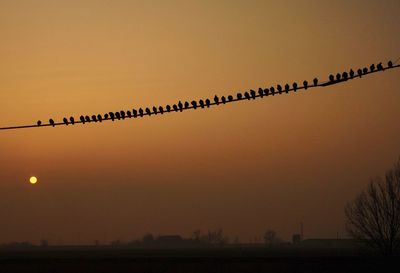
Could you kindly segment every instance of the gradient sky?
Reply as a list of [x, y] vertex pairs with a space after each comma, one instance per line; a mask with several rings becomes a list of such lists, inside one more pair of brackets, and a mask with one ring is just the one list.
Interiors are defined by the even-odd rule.
[[[304, 223], [305, 238], [345, 236], [343, 208], [372, 178], [383, 174], [400, 155], [400, 114], [399, 71], [393, 70], [329, 88], [213, 108], [122, 122], [7, 131], [0, 131], [0, 242], [48, 239], [51, 244], [107, 242], [117, 239], [126, 241], [139, 238], [145, 233], [191, 235], [192, 231], [223, 228], [227, 235], [247, 241], [261, 236], [266, 229], [274, 229], [286, 240]], [[31, 124], [39, 119], [46, 121], [51, 117], [59, 121], [64, 117], [175, 103], [179, 100], [189, 100], [231, 94], [249, 89], [314, 78], [327, 79], [328, 74], [399, 58], [400, 1], [281, 1], [22, 1], [2, 0], [0, 7], [0, 126]], [[27, 182], [32, 174], [40, 179], [34, 187]]]

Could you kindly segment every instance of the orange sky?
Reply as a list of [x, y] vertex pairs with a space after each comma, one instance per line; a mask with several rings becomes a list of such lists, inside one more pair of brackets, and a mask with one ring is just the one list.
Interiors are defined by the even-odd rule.
[[[128, 240], [141, 237], [145, 233], [190, 235], [193, 230], [221, 228], [230, 236], [238, 236], [244, 241], [261, 236], [266, 229], [273, 228], [286, 240], [299, 229], [300, 222], [304, 223], [306, 237], [335, 237], [337, 232], [344, 236], [344, 205], [374, 177], [383, 174], [400, 154], [398, 118], [400, 114], [399, 71], [392, 70], [345, 84], [308, 92], [228, 105], [207, 110], [95, 125], [4, 131], [0, 131], [0, 242], [48, 239], [50, 243], [91, 243], [97, 239], [102, 242], [117, 239]], [[288, 82], [327, 78], [328, 74], [399, 57], [400, 38], [398, 34], [400, 1], [312, 1], [0, 1], [0, 127], [35, 123], [39, 119], [46, 121], [51, 117], [59, 121], [64, 117], [175, 103], [179, 100], [205, 98]], [[31, 174], [39, 177], [39, 183], [34, 186], [27, 184]]]

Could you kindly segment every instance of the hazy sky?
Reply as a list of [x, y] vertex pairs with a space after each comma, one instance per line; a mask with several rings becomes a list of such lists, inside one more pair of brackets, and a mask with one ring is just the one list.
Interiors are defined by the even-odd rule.
[[[0, 132], [0, 242], [48, 239], [50, 243], [87, 243], [140, 238], [145, 233], [191, 235], [192, 231], [222, 228], [229, 236], [239, 236], [243, 242], [261, 235], [270, 227], [287, 240], [304, 222], [305, 237], [335, 237], [337, 232], [344, 236], [344, 207], [373, 177], [384, 174], [400, 154], [400, 115], [399, 70], [392, 70], [329, 88], [213, 108], [121, 122]], [[147, 1], [3, 1], [0, 5], [0, 127], [46, 121], [51, 117], [59, 121], [65, 116], [102, 113], [210, 97], [295, 81], [327, 79], [327, 75], [400, 57], [399, 15], [400, 1]], [[37, 175], [39, 183], [31, 186], [27, 181], [31, 175]]]

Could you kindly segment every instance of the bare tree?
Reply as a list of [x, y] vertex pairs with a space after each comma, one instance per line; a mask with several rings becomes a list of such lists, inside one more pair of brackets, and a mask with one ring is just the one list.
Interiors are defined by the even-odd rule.
[[362, 192], [351, 202], [346, 205], [345, 212], [347, 220], [346, 227], [348, 231], [354, 238], [366, 243], [369, 246], [379, 251], [386, 256], [391, 256], [398, 249], [400, 242], [400, 158], [392, 169], [386, 173], [385, 179], [378, 178], [371, 181], [366, 190]]

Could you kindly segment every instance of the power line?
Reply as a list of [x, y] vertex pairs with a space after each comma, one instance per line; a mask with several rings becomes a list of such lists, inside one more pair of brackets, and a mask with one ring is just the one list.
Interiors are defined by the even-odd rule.
[[180, 112], [192, 109], [202, 108], [202, 109], [245, 100], [253, 100], [257, 98], [261, 98], [278, 95], [292, 93], [297, 91], [334, 85], [346, 82], [350, 80], [359, 79], [367, 75], [383, 71], [400, 67], [400, 64], [396, 64], [400, 58], [393, 62], [389, 61], [387, 66], [383, 67], [382, 63], [375, 65], [371, 65], [369, 69], [367, 67], [361, 68], [356, 71], [350, 70], [349, 72], [337, 73], [335, 77], [332, 73], [328, 78], [330, 80], [320, 83], [318, 82], [317, 78], [314, 79], [312, 84], [310, 84], [306, 81], [304, 81], [302, 86], [298, 86], [296, 82], [291, 85], [287, 84], [284, 86], [278, 85], [276, 87], [264, 88], [266, 89], [259, 88], [258, 92], [254, 90], [250, 90], [243, 93], [238, 93], [235, 98], [234, 95], [222, 96], [220, 97], [216, 96], [212, 102], [210, 99], [188, 102], [184, 102], [184, 104], [180, 101], [172, 106], [168, 105], [166, 107], [140, 108], [138, 113], [136, 109], [132, 110], [116, 112], [110, 112], [104, 115], [81, 116], [81, 120], [75, 120], [72, 116], [69, 121], [66, 117], [63, 122], [54, 122], [53, 119], [49, 119], [49, 123], [43, 125], [39, 120], [37, 124], [5, 127], [1, 127], [0, 130], [7, 130], [33, 128], [52, 127], [72, 124], [99, 123], [106, 121], [124, 120], [128, 119], [154, 115], [162, 115], [175, 112]]

